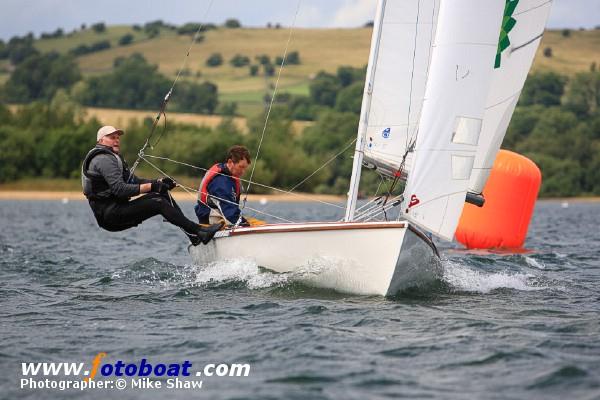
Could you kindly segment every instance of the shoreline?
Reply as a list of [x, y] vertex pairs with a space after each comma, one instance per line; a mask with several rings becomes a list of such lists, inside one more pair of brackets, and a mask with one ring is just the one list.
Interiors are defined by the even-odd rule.
[[[41, 191], [19, 190], [0, 190], [0, 200], [7, 200], [42, 201], [53, 200], [82, 201], [86, 200], [82, 193], [78, 191]], [[263, 201], [272, 202], [293, 202], [316, 201], [346, 203], [346, 196], [338, 195], [315, 194], [309, 193], [297, 193], [295, 194], [248, 194], [248, 201], [253, 202], [259, 202]], [[591, 203], [600, 202], [600, 196], [594, 197], [540, 198], [536, 201], [586, 203]], [[193, 202], [197, 200], [188, 193], [181, 191], [172, 192], [174, 198], [179, 202]]]
[[[84, 201], [86, 200], [83, 194], [77, 191], [38, 191], [16, 190], [0, 190], [0, 200], [45, 201], [49, 200], [70, 201]], [[295, 202], [318, 201], [338, 203], [347, 201], [345, 196], [318, 194], [297, 193], [295, 194], [248, 194], [248, 201], [253, 202]], [[174, 199], [179, 202], [196, 202], [195, 197], [186, 192], [180, 191], [172, 192]]]

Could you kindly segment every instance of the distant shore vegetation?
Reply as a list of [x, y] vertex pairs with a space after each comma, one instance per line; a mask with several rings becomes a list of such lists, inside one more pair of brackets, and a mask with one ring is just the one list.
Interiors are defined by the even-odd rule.
[[[174, 79], [161, 71], [160, 65], [149, 62], [144, 52], [137, 52], [134, 44], [168, 34], [178, 37], [224, 30], [239, 32], [243, 30], [238, 20], [228, 20], [223, 25], [190, 23], [177, 27], [158, 21], [121, 30], [111, 35], [112, 28], [100, 23], [81, 28], [89, 37], [87, 41], [64, 51], [39, 51], [39, 41], [66, 40], [74, 35], [59, 29], [35, 39], [32, 34], [0, 42], [0, 73], [4, 73], [0, 94], [0, 184], [30, 177], [63, 178], [79, 178], [81, 159], [94, 144], [94, 133], [102, 122], [82, 117], [85, 106], [123, 109], [158, 110], [162, 100], [171, 87]], [[346, 148], [335, 161], [328, 164], [297, 189], [305, 192], [343, 194], [347, 190], [352, 162], [352, 141], [357, 131], [366, 67], [339, 64], [335, 70], [313, 70], [301, 90], [279, 90], [274, 98], [260, 158], [256, 163], [255, 180], [267, 186], [290, 189]], [[530, 74], [502, 146], [531, 158], [543, 172], [542, 197], [600, 195], [600, 73], [594, 61], [585, 72], [569, 73], [544, 69]], [[280, 64], [295, 68], [309, 68], [311, 56], [301, 48], [288, 53], [286, 61], [281, 54], [251, 53], [242, 46], [230, 55], [212, 52], [205, 61], [209, 70], [226, 71], [242, 79], [261, 79], [267, 84], [261, 95], [222, 96], [220, 85], [227, 87], [231, 83], [205, 79], [204, 74], [183, 69], [167, 108], [167, 121], [169, 112], [183, 112], [225, 116], [218, 127], [201, 127], [169, 122], [155, 154], [205, 168], [222, 159], [225, 150], [232, 144], [242, 143], [255, 151], [264, 126], [265, 114], [274, 92], [273, 81]], [[148, 134], [152, 121], [132, 121], [124, 128], [128, 132], [122, 145], [126, 158], [132, 162]], [[91, 53], [107, 51], [115, 46], [128, 50], [115, 58], [104, 72], [91, 74], [83, 72], [78, 59]], [[248, 117], [248, 132], [243, 132], [230, 120], [243, 111], [245, 97], [256, 99], [258, 106]], [[175, 176], [192, 177], [202, 173], [179, 164], [159, 162], [159, 166]], [[363, 178], [363, 189], [375, 192], [381, 182], [377, 173], [367, 172]], [[312, 121], [300, 135], [292, 129], [292, 121]], [[574, 40], [579, 31], [560, 36], [560, 40]], [[556, 50], [548, 51], [543, 49], [544, 59], [556, 57]], [[267, 192], [266, 187], [252, 186], [255, 192]], [[5, 104], [22, 104], [16, 109]], [[207, 39], [202, 35], [203, 46]]]

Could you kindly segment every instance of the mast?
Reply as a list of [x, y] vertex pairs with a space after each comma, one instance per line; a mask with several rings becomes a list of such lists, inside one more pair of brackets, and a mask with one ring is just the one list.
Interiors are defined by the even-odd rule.
[[388, 0], [379, 0], [372, 35], [372, 44], [367, 68], [365, 86], [361, 108], [361, 112], [355, 149], [351, 179], [348, 194], [346, 212], [344, 220], [347, 222], [353, 221], [355, 211], [362, 166], [364, 145], [368, 124], [369, 112], [371, 104], [373, 79], [375, 74], [377, 57], [379, 49], [386, 2]]

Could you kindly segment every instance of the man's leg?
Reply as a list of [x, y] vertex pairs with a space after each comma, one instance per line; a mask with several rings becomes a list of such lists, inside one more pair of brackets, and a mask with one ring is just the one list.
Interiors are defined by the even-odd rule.
[[172, 205], [170, 199], [157, 193], [151, 193], [122, 204], [117, 204], [107, 209], [104, 213], [104, 219], [102, 227], [111, 231], [118, 231], [130, 228], [139, 224], [147, 219], [157, 215], [161, 215], [171, 223], [181, 228], [188, 237], [193, 246], [201, 243], [206, 244], [210, 241], [222, 226], [222, 224], [212, 225], [206, 228], [202, 227], [186, 218], [175, 202]]
[[138, 225], [144, 221], [156, 215], [161, 215], [169, 222], [183, 229], [186, 233], [194, 235], [198, 230], [198, 225], [186, 218], [177, 205], [173, 206], [167, 197], [156, 193], [150, 193], [137, 198], [127, 203], [117, 204], [106, 210], [104, 217], [105, 224], [111, 230], [124, 230]]

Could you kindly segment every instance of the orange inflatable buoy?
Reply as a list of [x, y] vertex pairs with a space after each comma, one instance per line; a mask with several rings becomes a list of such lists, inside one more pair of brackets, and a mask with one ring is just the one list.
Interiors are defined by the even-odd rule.
[[500, 150], [497, 156], [483, 192], [485, 199], [485, 205], [480, 208], [466, 202], [455, 234], [456, 240], [470, 249], [480, 249], [503, 248], [514, 249], [523, 247], [541, 183], [541, 172], [535, 163], [522, 155], [506, 150]]

